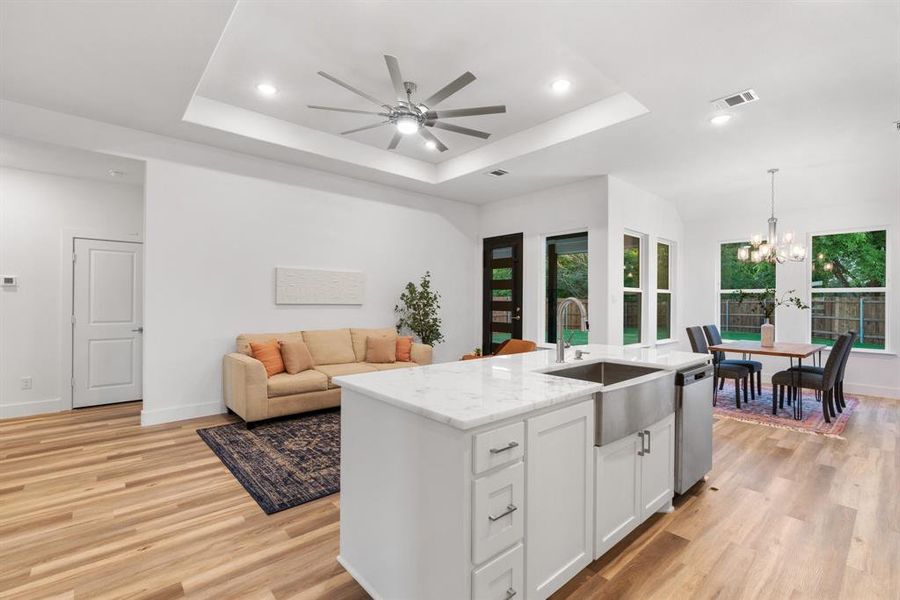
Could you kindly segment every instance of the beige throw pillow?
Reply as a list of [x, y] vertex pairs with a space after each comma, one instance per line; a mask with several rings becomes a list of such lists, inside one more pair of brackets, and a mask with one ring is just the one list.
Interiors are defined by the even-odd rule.
[[298, 340], [280, 340], [280, 348], [285, 370], [290, 374], [295, 374], [313, 368], [313, 359], [306, 344], [302, 341]]
[[396, 343], [395, 339], [388, 337], [375, 337], [369, 336], [367, 339], [366, 362], [373, 363], [392, 363], [396, 362]]

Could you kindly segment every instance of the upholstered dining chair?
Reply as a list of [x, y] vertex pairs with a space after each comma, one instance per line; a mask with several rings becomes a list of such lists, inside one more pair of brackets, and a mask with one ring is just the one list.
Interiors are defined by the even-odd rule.
[[843, 334], [836, 341], [823, 368], [821, 373], [804, 370], [793, 370], [789, 369], [777, 372], [772, 376], [773, 392], [773, 414], [777, 414], [777, 405], [783, 406], [784, 397], [786, 390], [794, 402], [802, 402], [802, 389], [811, 389], [822, 393], [822, 410], [825, 421], [830, 423], [832, 416], [836, 417], [834, 402], [835, 398], [835, 389], [841, 364], [846, 350], [852, 343], [850, 334]]
[[460, 360], [471, 360], [493, 356], [499, 356], [523, 353], [531, 352], [537, 350], [537, 344], [533, 341], [518, 339], [507, 339], [499, 345], [493, 354], [484, 355], [466, 354]]
[[[759, 361], [742, 359], [727, 359], [724, 352], [713, 352], [713, 360], [714, 364], [721, 363], [737, 365], [747, 368], [750, 372], [750, 390], [751, 398], [755, 398], [756, 393], [761, 394], [761, 376], [763, 364]], [[709, 345], [714, 345], [721, 344], [723, 341], [717, 326], [713, 324], [702, 326]], [[755, 392], [754, 389], [754, 378], [755, 380]]]
[[[843, 385], [845, 369], [851, 355], [853, 345], [858, 337], [858, 333], [854, 331], [848, 331], [846, 335], [850, 336], [849, 342], [846, 346], [844, 353], [839, 366], [835, 388], [835, 394], [834, 403], [835, 407], [839, 413], [846, 407], [846, 402], [844, 396]], [[825, 368], [821, 366], [803, 365], [801, 369], [806, 372], [822, 374]], [[790, 369], [795, 370], [799, 367], [795, 366]], [[833, 347], [831, 352], [835, 351]]]
[[[719, 382], [728, 379], [734, 379], [736, 406], [739, 410], [741, 404], [741, 384], [743, 384], [744, 401], [747, 402], [747, 380], [751, 374], [749, 369], [739, 365], [723, 363], [714, 363], [714, 372], [713, 385], [714, 391], [713, 404], [717, 404], [717, 397], [719, 389]], [[709, 349], [703, 329], [699, 326], [686, 327], [687, 334], [693, 351], [702, 354], [709, 354]]]

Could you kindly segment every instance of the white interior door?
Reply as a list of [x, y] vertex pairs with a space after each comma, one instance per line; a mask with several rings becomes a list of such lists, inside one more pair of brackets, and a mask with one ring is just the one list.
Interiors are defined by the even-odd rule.
[[82, 239], [75, 239], [73, 291], [73, 407], [80, 407], [137, 400], [142, 399], [142, 245], [138, 243]]

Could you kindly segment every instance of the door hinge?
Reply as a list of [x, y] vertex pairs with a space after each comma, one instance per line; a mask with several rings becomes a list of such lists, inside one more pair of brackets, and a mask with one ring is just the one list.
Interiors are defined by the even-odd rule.
[[73, 315], [71, 315], [71, 322], [74, 326], [76, 323], [76, 317], [73, 313]]

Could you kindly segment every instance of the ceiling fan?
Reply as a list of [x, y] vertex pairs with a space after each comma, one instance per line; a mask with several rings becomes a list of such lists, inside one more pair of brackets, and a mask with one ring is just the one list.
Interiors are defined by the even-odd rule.
[[415, 82], [405, 81], [401, 75], [397, 58], [390, 55], [384, 55], [388, 71], [397, 97], [394, 104], [387, 103], [323, 71], [318, 71], [319, 75], [370, 101], [384, 109], [378, 112], [316, 105], [308, 105], [308, 108], [350, 113], [378, 115], [386, 119], [380, 122], [341, 132], [345, 135], [390, 124], [395, 126], [396, 130], [387, 148], [392, 150], [396, 148], [404, 135], [418, 134], [426, 140], [426, 144], [442, 152], [449, 148], [426, 128], [436, 128], [483, 139], [487, 139], [491, 134], [486, 132], [459, 126], [441, 121], [441, 119], [500, 113], [506, 113], [506, 105], [497, 105], [457, 109], [435, 110], [434, 107], [475, 80], [477, 78], [470, 72], [466, 72], [424, 100], [415, 102], [412, 95], [418, 90]]

